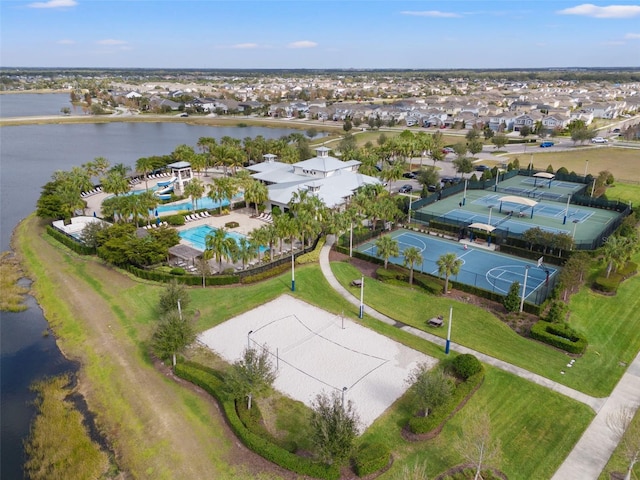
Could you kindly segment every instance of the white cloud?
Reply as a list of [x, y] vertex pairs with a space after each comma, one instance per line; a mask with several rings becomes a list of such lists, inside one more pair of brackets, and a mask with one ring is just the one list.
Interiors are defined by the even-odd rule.
[[298, 41], [290, 43], [286, 46], [289, 48], [313, 48], [319, 46], [316, 42], [304, 40], [302, 41]]
[[73, 7], [77, 5], [77, 1], [73, 0], [51, 0], [44, 2], [35, 2], [28, 5], [29, 7], [34, 8], [58, 8]]
[[255, 43], [242, 43], [233, 45], [232, 46], [231, 48], [240, 49], [250, 49], [259, 48], [259, 45]]
[[587, 16], [597, 18], [628, 18], [640, 15], [640, 5], [611, 5], [602, 7], [591, 4], [582, 4], [577, 6], [557, 11], [558, 14]]
[[74, 40], [68, 39], [63, 39], [59, 40], [55, 43], [62, 45], [72, 45], [76, 43]]
[[442, 18], [458, 18], [462, 16], [452, 12], [446, 12], [431, 10], [433, 11], [401, 11], [400, 13], [404, 15], [417, 16], [427, 17]]
[[627, 33], [624, 38], [627, 39], [640, 39], [640, 33]]
[[96, 42], [97, 44], [102, 45], [114, 46], [115, 45], [125, 45], [128, 43], [127, 42], [123, 40], [111, 39], [104, 39]]

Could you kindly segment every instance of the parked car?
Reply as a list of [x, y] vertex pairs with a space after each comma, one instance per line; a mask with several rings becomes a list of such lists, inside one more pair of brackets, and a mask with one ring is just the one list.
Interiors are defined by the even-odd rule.
[[554, 144], [554, 142], [549, 141], [545, 141], [540, 144], [540, 148], [545, 148], [552, 147]]
[[416, 177], [416, 174], [412, 172], [405, 172], [403, 175], [404, 178], [413, 179], [417, 178]]
[[406, 184], [402, 186], [401, 186], [398, 191], [400, 193], [410, 193], [413, 189], [412, 185]]
[[437, 190], [437, 186], [435, 185], [428, 185], [427, 190], [429, 192], [436, 192]]
[[591, 139], [592, 144], [593, 143], [600, 144], [608, 143], [608, 140], [602, 137], [595, 137]]
[[490, 169], [491, 168], [485, 165], [478, 165], [476, 166], [475, 167], [475, 171], [483, 172]]

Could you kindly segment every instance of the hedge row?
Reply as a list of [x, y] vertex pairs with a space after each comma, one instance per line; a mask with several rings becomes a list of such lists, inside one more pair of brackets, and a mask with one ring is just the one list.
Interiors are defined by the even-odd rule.
[[[456, 282], [450, 279], [449, 282], [450, 286], [459, 290], [479, 296], [496, 302], [503, 303], [504, 295], [479, 288], [474, 286]], [[539, 316], [541, 312], [541, 306], [525, 302], [522, 309], [526, 312]]]
[[315, 249], [310, 252], [301, 255], [296, 258], [296, 263], [300, 264], [319, 263], [319, 258], [321, 251], [324, 246], [326, 241], [325, 237], [322, 237], [317, 243]]
[[279, 275], [291, 269], [291, 265], [288, 263], [285, 263], [252, 275], [246, 275], [241, 278], [240, 282], [244, 284], [256, 283]]
[[466, 381], [458, 383], [454, 391], [446, 403], [435, 408], [431, 412], [427, 417], [412, 417], [409, 421], [409, 428], [412, 433], [417, 434], [430, 434], [428, 438], [432, 438], [438, 435], [448, 420], [465, 404], [468, 399], [480, 386], [484, 379], [484, 366], [481, 371], [467, 379]]
[[181, 378], [191, 382], [202, 388], [217, 399], [220, 403], [230, 426], [234, 433], [244, 445], [264, 458], [286, 469], [302, 475], [329, 480], [337, 480], [340, 476], [339, 466], [319, 463], [307, 458], [297, 456], [253, 433], [247, 429], [240, 419], [236, 410], [234, 401], [227, 398], [224, 393], [222, 380], [209, 370], [193, 363], [179, 363], [175, 368], [175, 374]]
[[383, 469], [389, 465], [391, 458], [391, 454], [389, 448], [385, 445], [381, 443], [373, 443], [369, 444], [363, 444], [357, 451], [353, 461], [354, 471], [360, 477], [368, 475]]
[[[138, 277], [143, 279], [161, 282], [169, 282], [174, 279], [179, 283], [192, 286], [202, 286], [202, 276], [198, 275], [173, 275], [169, 273], [153, 270], [147, 270], [136, 267], [132, 265], [122, 265], [123, 268]], [[240, 277], [236, 275], [221, 275], [217, 276], [205, 276], [205, 286], [215, 286], [235, 284], [240, 282]]]
[[551, 323], [540, 320], [531, 327], [530, 336], [534, 339], [574, 354], [581, 354], [586, 350], [588, 343], [586, 338], [566, 324], [561, 324]]
[[61, 243], [75, 252], [81, 255], [90, 255], [95, 254], [95, 249], [84, 244], [80, 242], [76, 239], [60, 231], [49, 225], [46, 230], [49, 235]]

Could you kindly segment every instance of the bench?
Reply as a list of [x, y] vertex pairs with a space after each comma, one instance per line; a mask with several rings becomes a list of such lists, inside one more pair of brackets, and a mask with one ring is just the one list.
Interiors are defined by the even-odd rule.
[[429, 319], [427, 323], [428, 323], [428, 325], [436, 327], [442, 327], [443, 325], [443, 318], [440, 314], [440, 316]]
[[362, 285], [362, 279], [354, 279], [356, 280], [352, 280], [351, 285], [355, 287], [361, 287]]

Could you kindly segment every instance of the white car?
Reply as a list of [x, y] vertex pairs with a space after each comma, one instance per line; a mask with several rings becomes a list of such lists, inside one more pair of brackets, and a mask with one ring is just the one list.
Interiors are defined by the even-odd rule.
[[602, 137], [595, 137], [591, 139], [592, 144], [593, 143], [597, 143], [601, 144], [608, 143], [608, 140]]

